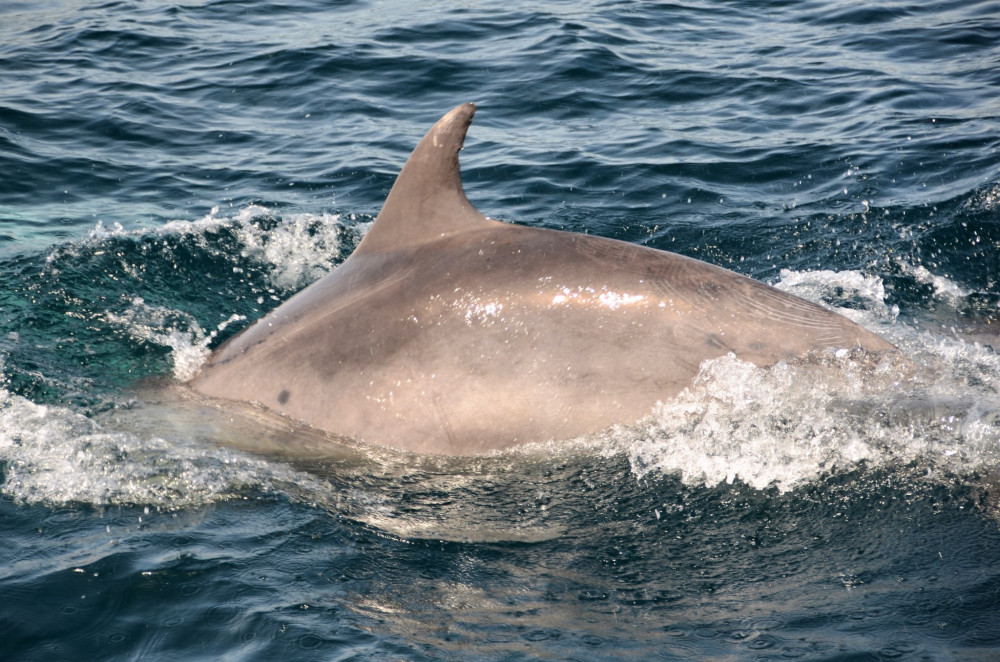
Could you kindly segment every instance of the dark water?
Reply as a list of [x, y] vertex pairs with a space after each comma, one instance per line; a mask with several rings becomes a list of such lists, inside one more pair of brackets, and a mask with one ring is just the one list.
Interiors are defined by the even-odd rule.
[[[0, 12], [0, 660], [654, 659], [989, 660], [1000, 650], [1000, 2], [769, 3], [402, 3], [222, 2], [4, 2]], [[410, 149], [441, 113], [470, 99], [480, 106], [462, 156], [467, 194], [484, 213], [513, 222], [598, 234], [695, 256], [835, 307], [900, 346], [909, 361], [861, 367], [851, 356], [764, 371], [726, 358], [706, 365], [691, 389], [638, 423], [596, 436], [487, 458], [444, 460], [353, 449], [294, 463], [232, 449], [309, 441], [251, 412], [223, 412], [189, 398], [175, 384], [197, 369], [209, 349], [342, 261], [364, 234]]]

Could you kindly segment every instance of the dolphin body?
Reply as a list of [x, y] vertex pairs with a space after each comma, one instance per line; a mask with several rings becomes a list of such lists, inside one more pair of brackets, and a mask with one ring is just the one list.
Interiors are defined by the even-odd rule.
[[729, 353], [762, 367], [824, 348], [859, 348], [874, 352], [894, 350], [894, 346], [837, 314], [749, 278], [691, 258], [605, 238], [508, 224], [487, 218], [477, 211], [463, 193], [458, 156], [476, 107], [468, 103], [454, 108], [434, 125], [410, 155], [369, 232], [348, 260], [220, 347], [189, 385], [212, 397], [254, 402], [337, 436], [422, 453], [473, 455], [531, 442], [573, 438], [648, 416], [657, 401], [668, 399], [690, 385], [702, 362]]

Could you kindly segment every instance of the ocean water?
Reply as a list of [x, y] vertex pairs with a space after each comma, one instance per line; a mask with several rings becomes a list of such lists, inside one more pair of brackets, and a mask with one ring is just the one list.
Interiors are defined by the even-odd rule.
[[[182, 1], [0, 3], [0, 660], [694, 659], [763, 660], [991, 660], [1000, 657], [1000, 2], [656, 2], [446, 3], [194, 0]], [[481, 458], [416, 457], [384, 450], [334, 447], [251, 408], [222, 408], [193, 396], [181, 386], [219, 343], [343, 261], [368, 229], [407, 154], [438, 117], [464, 100], [480, 106], [462, 155], [466, 192], [481, 212], [510, 222], [596, 234], [697, 257], [837, 309], [900, 347], [903, 358], [872, 363], [843, 352], [763, 370], [728, 357], [706, 363], [686, 393], [659, 403], [647, 418], [585, 439], [564, 440]]]

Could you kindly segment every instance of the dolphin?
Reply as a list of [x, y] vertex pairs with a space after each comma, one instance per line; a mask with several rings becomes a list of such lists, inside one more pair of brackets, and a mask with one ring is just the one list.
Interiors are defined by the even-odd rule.
[[458, 156], [476, 109], [470, 102], [452, 109], [431, 128], [406, 161], [372, 227], [346, 261], [218, 348], [188, 385], [210, 397], [257, 403], [338, 437], [420, 453], [475, 455], [531, 442], [569, 439], [637, 421], [691, 384], [703, 361], [731, 353], [762, 368], [824, 348], [856, 348], [878, 353], [895, 350], [892, 344], [827, 309], [754, 280], [692, 258], [605, 238], [511, 224], [484, 217], [468, 200], [462, 186]]

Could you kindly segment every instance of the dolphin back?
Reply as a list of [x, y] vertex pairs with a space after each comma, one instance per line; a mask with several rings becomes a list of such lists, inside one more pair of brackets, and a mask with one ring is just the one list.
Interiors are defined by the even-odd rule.
[[689, 386], [704, 361], [730, 353], [763, 367], [829, 348], [850, 348], [873, 352], [893, 351], [892, 345], [832, 311], [733, 272], [679, 255], [598, 237], [514, 225], [487, 219], [470, 204], [462, 188], [458, 159], [475, 107], [465, 103], [444, 116], [422, 139], [403, 168], [370, 232], [344, 263], [219, 348], [189, 385], [208, 396], [258, 403], [337, 436], [413, 451], [464, 455], [481, 453], [525, 443], [570, 438], [641, 419], [657, 404]]

